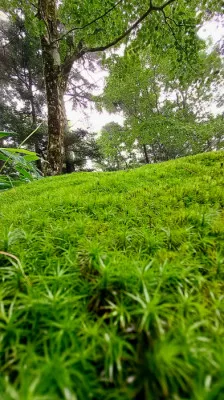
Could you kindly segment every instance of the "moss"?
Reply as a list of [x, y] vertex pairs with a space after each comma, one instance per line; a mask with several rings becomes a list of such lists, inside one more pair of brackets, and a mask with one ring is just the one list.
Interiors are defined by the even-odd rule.
[[223, 281], [224, 275], [224, 226], [223, 221], [224, 191], [223, 169], [219, 167], [223, 159], [223, 152], [213, 152], [132, 170], [109, 173], [80, 173], [46, 179], [16, 188], [1, 194], [0, 219], [0, 243], [2, 250], [16, 257], [0, 254], [0, 332], [1, 375], [0, 382], [0, 398], [4, 400], [19, 399], [77, 399], [81, 400], [92, 399], [223, 399], [224, 393], [223, 345], [224, 317]]

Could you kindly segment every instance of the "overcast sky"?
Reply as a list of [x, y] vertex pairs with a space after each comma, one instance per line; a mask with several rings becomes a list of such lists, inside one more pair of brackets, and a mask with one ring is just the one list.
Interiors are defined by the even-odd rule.
[[[122, 124], [123, 120], [122, 116], [117, 114], [110, 114], [105, 111], [101, 113], [97, 112], [94, 108], [93, 105], [84, 110], [82, 109], [76, 111], [72, 109], [72, 105], [70, 101], [66, 100], [66, 106], [68, 119], [70, 120], [73, 127], [73, 129], [80, 128], [91, 130], [89, 131], [99, 132], [104, 125], [109, 122], [113, 121]], [[206, 22], [203, 26], [199, 31], [199, 34], [201, 38], [208, 41], [211, 40], [215, 43], [224, 37], [224, 26], [219, 22], [213, 21], [215, 22]], [[91, 82], [97, 83], [98, 87], [98, 93], [102, 92], [104, 84], [106, 73], [101, 71], [92, 73], [88, 71], [88, 80], [91, 76]], [[212, 112], [217, 113], [218, 111], [214, 105], [212, 108]]]
[[[69, 99], [65, 97], [67, 117], [70, 121], [74, 129], [78, 128], [82, 128], [87, 129], [93, 132], [99, 132], [103, 126], [107, 123], [112, 121], [117, 122], [121, 124], [123, 123], [123, 116], [116, 114], [110, 114], [104, 110], [101, 114], [95, 110], [94, 105], [90, 103], [87, 109], [82, 108], [80, 107], [78, 111], [73, 109], [72, 103]], [[102, 93], [105, 82], [105, 78], [108, 74], [104, 71], [100, 70], [94, 73], [88, 71], [88, 75], [83, 74], [86, 78], [97, 85], [98, 90], [93, 91], [95, 95]]]

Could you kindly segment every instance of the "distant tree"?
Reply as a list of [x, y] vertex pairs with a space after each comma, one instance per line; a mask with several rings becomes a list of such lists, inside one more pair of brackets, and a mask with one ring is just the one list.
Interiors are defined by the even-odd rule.
[[95, 138], [95, 134], [89, 132], [83, 129], [78, 129], [74, 131], [68, 131], [65, 136], [65, 157], [64, 172], [69, 173], [76, 171], [83, 170], [86, 166], [88, 161], [98, 161], [100, 157], [100, 150]]
[[120, 136], [120, 142], [125, 143], [129, 150], [138, 148], [146, 163], [161, 161], [204, 150], [202, 141], [195, 146], [195, 136], [203, 124], [199, 125], [198, 121], [209, 117], [207, 109], [214, 87], [218, 89], [219, 85], [223, 78], [223, 69], [219, 55], [215, 51], [207, 55], [203, 42], [198, 39], [198, 45], [201, 49], [193, 65], [186, 60], [178, 60], [178, 51], [174, 48], [168, 49], [165, 55], [151, 53], [151, 47], [136, 54], [132, 52], [133, 43], [125, 52], [123, 56], [116, 55], [106, 60], [105, 64], [109, 71], [105, 89], [103, 95], [95, 98], [100, 108], [104, 107], [110, 112], [122, 111], [125, 118], [125, 128], [121, 134], [128, 131], [130, 135]]
[[[1, 42], [0, 51], [0, 129], [3, 130], [17, 132], [12, 138], [16, 146], [22, 142], [38, 125], [44, 118], [44, 106], [46, 102], [43, 75], [43, 70], [42, 59], [40, 49], [40, 43], [39, 39], [30, 35], [26, 29], [24, 20], [19, 16], [11, 23], [7, 20], [1, 21], [0, 34], [0, 40]], [[38, 155], [43, 156], [43, 152], [47, 138], [46, 135], [46, 125], [44, 125], [29, 139], [29, 144], [35, 151]], [[41, 168], [41, 163], [39, 159], [37, 167]]]
[[130, 167], [136, 163], [136, 156], [134, 152], [128, 148], [128, 142], [129, 134], [128, 130], [118, 124], [114, 122], [110, 122], [102, 128], [100, 137], [97, 140], [101, 156], [100, 163], [101, 167], [105, 170], [115, 170], [124, 169]]

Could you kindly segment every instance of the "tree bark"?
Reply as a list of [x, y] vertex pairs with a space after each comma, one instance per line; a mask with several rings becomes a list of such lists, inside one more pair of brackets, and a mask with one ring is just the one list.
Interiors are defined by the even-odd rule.
[[151, 163], [150, 162], [147, 151], [147, 148], [145, 144], [143, 144], [143, 150], [145, 158], [146, 165], [147, 164]]
[[70, 173], [75, 172], [75, 170], [74, 161], [73, 161], [68, 158], [66, 158], [65, 162], [66, 170], [65, 168], [66, 172], [66, 173]]
[[[37, 121], [35, 105], [34, 101], [33, 88], [33, 82], [31, 70], [28, 66], [28, 73], [29, 89], [28, 87], [29, 93], [29, 98], [30, 102], [32, 119], [32, 124], [34, 130], [37, 126]], [[35, 151], [37, 155], [40, 155], [40, 150], [38, 142], [38, 139], [36, 139], [35, 142]], [[41, 172], [42, 170], [42, 168], [41, 159], [38, 159], [36, 162], [37, 167]]]
[[45, 83], [46, 89], [48, 112], [48, 165], [46, 173], [52, 175], [57, 175], [62, 173], [64, 153], [64, 129], [65, 119], [63, 105], [63, 98], [66, 85], [62, 75], [62, 68], [59, 48], [57, 22], [57, 15], [56, 0], [39, 0], [38, 8], [39, 10], [39, 19], [44, 22], [46, 30], [41, 38], [41, 42], [43, 58]]

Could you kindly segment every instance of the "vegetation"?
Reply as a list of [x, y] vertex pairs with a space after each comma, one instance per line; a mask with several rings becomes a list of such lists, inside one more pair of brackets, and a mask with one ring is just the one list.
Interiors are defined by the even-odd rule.
[[[0, 34], [0, 91], [1, 95], [0, 102], [0, 130], [13, 132], [14, 134], [9, 136], [4, 145], [8, 147], [16, 147], [29, 135], [29, 139], [26, 143], [26, 150], [35, 151], [39, 158], [36, 163], [38, 168], [42, 173], [46, 173], [47, 159], [47, 146], [48, 142], [46, 109], [47, 105], [43, 73], [43, 64], [41, 54], [41, 48], [39, 39], [29, 31], [20, 10], [18, 10], [14, 19], [1, 19]], [[86, 164], [86, 159], [91, 155], [93, 161], [97, 156], [97, 151], [93, 133], [88, 132], [83, 129], [72, 129], [67, 121], [64, 134], [64, 147], [63, 172], [70, 172], [73, 170], [78, 170]], [[88, 91], [94, 86], [89, 83], [76, 68], [73, 68], [69, 85], [69, 95], [75, 106], [80, 105], [85, 106], [89, 95]], [[95, 69], [89, 56], [88, 57], [88, 68]], [[35, 134], [30, 136], [30, 132], [38, 128]]]
[[0, 342], [1, 361], [0, 390], [2, 400], [46, 400], [127, 399], [220, 400], [224, 397], [223, 336], [224, 307], [223, 294], [224, 227], [223, 220], [224, 192], [223, 187], [223, 151], [192, 156], [132, 170], [108, 173], [81, 173], [45, 179], [13, 189], [1, 195], [1, 210], [0, 229], [1, 233]]
[[[33, 162], [39, 160], [39, 157], [35, 153], [25, 149], [22, 146], [26, 140], [26, 138], [19, 147], [15, 148], [10, 147], [8, 148], [6, 147], [0, 148], [0, 190], [6, 190], [22, 183], [26, 183], [41, 178], [41, 174]], [[9, 136], [13, 137], [15, 135], [11, 132], [0, 132], [0, 140]], [[29, 136], [30, 136], [36, 132], [32, 132]]]
[[136, 52], [133, 51], [135, 43], [131, 43], [126, 48], [123, 56], [112, 55], [105, 60], [104, 65], [109, 72], [103, 94], [95, 98], [99, 108], [105, 107], [109, 112], [121, 112], [124, 117], [124, 128], [120, 127], [113, 123], [104, 127], [101, 132], [99, 143], [101, 150], [108, 165], [113, 161], [114, 166], [117, 165], [117, 169], [125, 168], [126, 164], [141, 163], [153, 163], [188, 155], [222, 148], [224, 135], [222, 116], [215, 117], [211, 115], [211, 106], [218, 103], [215, 94], [219, 92], [219, 88], [223, 81], [223, 65], [222, 60], [215, 49], [209, 52], [204, 43], [198, 39], [198, 52], [194, 58], [185, 59], [171, 43], [165, 53], [155, 55], [147, 49]]
[[[224, 276], [223, 161], [224, 128], [222, 115], [213, 116], [208, 107], [223, 104], [223, 41], [210, 48], [197, 35], [202, 24], [223, 14], [220, 0], [137, 0], [93, 0], [60, 0], [1, 0], [0, 11], [0, 187], [1, 192], [0, 226], [0, 400], [222, 400], [224, 396], [224, 325], [223, 280]], [[123, 127], [113, 121], [105, 125], [99, 135], [74, 125], [66, 118], [66, 102], [69, 98], [74, 106], [89, 107], [90, 102], [100, 109], [121, 113], [124, 118]], [[88, 79], [88, 73], [105, 69], [108, 74], [103, 93], [93, 92], [97, 85]], [[57, 175], [95, 168], [96, 164], [107, 173], [83, 173], [40, 179], [43, 175]]]
[[[134, 43], [134, 51], [145, 49], [149, 49], [152, 54], [164, 54], [174, 48], [177, 63], [194, 63], [199, 51], [197, 32], [198, 26], [218, 12], [222, 12], [220, 1], [209, 0], [205, 1], [185, 0], [150, 1], [148, 5], [144, 0], [132, 1], [120, 0], [116, 2], [96, 0], [92, 4], [89, 0], [73, 2], [69, 0], [64, 0], [59, 3], [55, 0], [28, 1], [24, 0], [2, 0], [1, 9], [9, 19], [10, 23], [20, 18], [24, 23], [28, 45], [26, 49], [28, 54], [29, 65], [25, 65], [25, 74], [35, 69], [30, 57], [33, 50], [32, 44], [39, 46], [39, 51], [34, 51], [35, 55], [41, 57], [43, 68], [42, 83], [45, 82], [46, 92], [46, 101], [48, 113], [48, 160], [51, 174], [60, 174], [63, 168], [64, 138], [66, 123], [64, 95], [69, 93], [72, 79], [75, 76], [73, 66], [93, 54], [100, 59], [104, 58], [105, 51], [111, 48], [118, 47], [122, 43], [128, 46], [130, 42]], [[39, 80], [31, 79], [29, 83], [29, 100], [34, 93], [31, 82], [39, 84]], [[5, 45], [9, 44], [10, 40], [6, 40]]]

